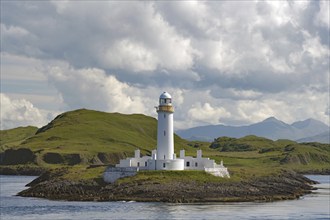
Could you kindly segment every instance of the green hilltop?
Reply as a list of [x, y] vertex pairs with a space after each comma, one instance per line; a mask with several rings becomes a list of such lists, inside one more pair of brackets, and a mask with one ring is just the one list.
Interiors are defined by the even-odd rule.
[[[140, 114], [127, 115], [118, 113], [108, 113], [83, 109], [73, 111], [67, 112], [59, 115], [47, 125], [39, 129], [32, 127], [19, 128], [1, 131], [1, 151], [12, 149], [16, 150], [22, 148], [31, 150], [35, 156], [34, 161], [29, 162], [42, 166], [50, 166], [56, 164], [70, 164], [68, 165], [82, 164], [86, 165], [93, 164], [114, 164], [119, 162], [119, 159], [129, 156], [133, 156], [135, 149], [140, 149], [143, 155], [150, 155], [152, 150], [156, 148], [157, 126], [157, 119]], [[175, 142], [177, 149], [187, 149], [189, 152], [189, 143], [175, 135]], [[17, 162], [8, 161], [7, 164], [13, 165]]]
[[[0, 131], [0, 169], [3, 174], [5, 169], [19, 169], [33, 167], [48, 169], [63, 167], [68, 167], [75, 171], [67, 177], [76, 178], [89, 178], [102, 175], [104, 168], [100, 167], [86, 171], [90, 166], [103, 165], [114, 165], [121, 159], [133, 155], [135, 149], [140, 149], [143, 155], [150, 155], [152, 150], [156, 148], [157, 126], [157, 119], [140, 114], [127, 115], [118, 113], [108, 113], [83, 109], [62, 113], [48, 124], [39, 129], [35, 127], [23, 127]], [[197, 149], [203, 149], [203, 156], [213, 159], [219, 163], [222, 159], [232, 175], [233, 179], [264, 175], [283, 169], [290, 169], [300, 172], [312, 172], [316, 173], [329, 172], [330, 154], [330, 144], [300, 143], [288, 140], [282, 140], [274, 141], [254, 136], [248, 136], [238, 139], [226, 137], [217, 138], [212, 143], [204, 142], [190, 142], [175, 135], [175, 148], [177, 155], [181, 149], [185, 149], [187, 155], [195, 156]]]
[[1, 151], [3, 151], [8, 148], [17, 146], [24, 140], [34, 135], [38, 129], [37, 127], [29, 126], [27, 127], [20, 127], [12, 129], [6, 130], [0, 130], [0, 143]]

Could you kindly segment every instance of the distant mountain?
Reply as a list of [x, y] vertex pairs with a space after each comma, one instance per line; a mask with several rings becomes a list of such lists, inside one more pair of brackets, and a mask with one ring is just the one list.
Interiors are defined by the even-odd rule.
[[237, 126], [215, 125], [203, 126], [182, 130], [178, 130], [176, 133], [180, 136], [185, 139], [191, 140], [212, 141], [216, 138], [224, 136], [239, 138], [249, 135], [254, 135], [274, 140], [281, 139], [299, 140], [305, 138], [319, 135], [323, 133], [329, 133], [329, 126], [321, 122], [314, 119], [309, 119], [302, 121], [295, 122], [291, 125], [286, 123], [279, 120], [274, 117], [270, 117], [261, 122], [245, 126]]
[[296, 141], [300, 143], [313, 142], [317, 142], [321, 143], [330, 144], [330, 135], [329, 131], [325, 131], [327, 132], [324, 132], [320, 134], [313, 136], [300, 139], [299, 139]]

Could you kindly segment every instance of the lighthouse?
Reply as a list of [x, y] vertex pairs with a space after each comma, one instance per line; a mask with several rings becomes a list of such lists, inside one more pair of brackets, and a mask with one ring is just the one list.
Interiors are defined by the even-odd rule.
[[174, 109], [172, 105], [172, 98], [170, 94], [166, 92], [164, 92], [160, 95], [159, 100], [159, 105], [160, 106], [156, 107], [158, 115], [157, 136], [157, 159], [164, 160], [170, 160], [175, 159], [174, 156], [174, 150], [173, 127], [173, 117]]
[[157, 131], [157, 147], [155, 165], [155, 170], [184, 170], [184, 160], [177, 158], [174, 152], [174, 142], [173, 121], [173, 117], [174, 109], [172, 105], [172, 98], [170, 94], [164, 91], [159, 98], [159, 104], [156, 108], [158, 114]]
[[230, 177], [229, 173], [226, 167], [223, 166], [223, 162], [216, 164], [215, 160], [202, 157], [202, 149], [197, 150], [196, 157], [185, 155], [185, 149], [180, 150], [180, 156], [177, 158], [174, 152], [174, 143], [173, 120], [174, 109], [172, 103], [172, 98], [170, 94], [164, 91], [159, 98], [159, 104], [156, 108], [158, 116], [157, 129], [157, 146], [156, 150], [152, 150], [149, 154], [142, 155], [139, 149], [135, 149], [134, 157], [129, 157], [125, 159], [121, 159], [119, 164], [116, 164], [116, 167], [108, 167], [104, 173], [103, 177], [105, 182], [114, 182], [120, 178], [134, 175], [141, 170], [201, 170], [210, 173], [215, 176], [224, 177]]

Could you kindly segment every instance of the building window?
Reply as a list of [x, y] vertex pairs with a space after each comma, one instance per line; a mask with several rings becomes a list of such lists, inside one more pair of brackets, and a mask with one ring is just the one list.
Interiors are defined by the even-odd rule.
[[190, 162], [188, 160], [186, 163], [187, 168], [188, 167], [190, 166]]
[[166, 163], [163, 163], [163, 168], [167, 167], [166, 166]]
[[139, 161], [138, 163], [137, 161], [137, 167], [141, 166], [140, 165]]
[[164, 114], [164, 118], [166, 118], [166, 114]]
[[198, 167], [198, 163], [196, 161], [195, 163], [195, 167]]
[[147, 162], [146, 160], [145, 165], [147, 168]]
[[164, 129], [164, 136], [166, 136], [166, 131]]

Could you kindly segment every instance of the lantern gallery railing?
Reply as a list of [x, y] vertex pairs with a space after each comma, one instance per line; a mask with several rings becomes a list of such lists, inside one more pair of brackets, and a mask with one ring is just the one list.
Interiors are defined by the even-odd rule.
[[173, 106], [160, 106], [156, 107], [157, 112], [161, 111], [166, 112], [174, 112], [174, 110]]

